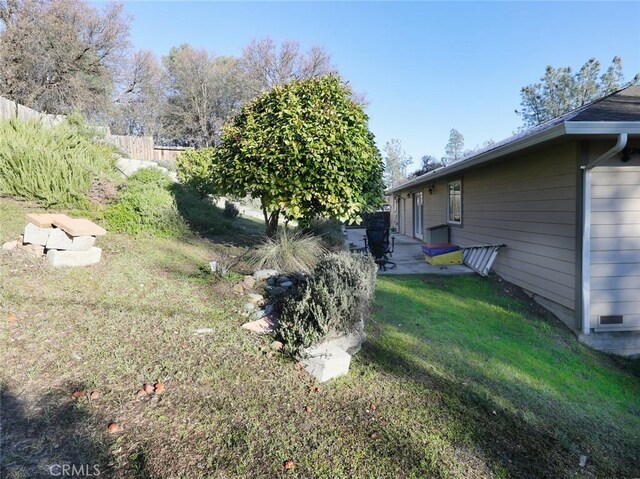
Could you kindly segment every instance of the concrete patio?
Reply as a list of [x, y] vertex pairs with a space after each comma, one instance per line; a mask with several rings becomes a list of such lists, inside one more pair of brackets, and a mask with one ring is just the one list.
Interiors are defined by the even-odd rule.
[[[413, 238], [400, 234], [392, 234], [395, 239], [395, 248], [390, 260], [397, 264], [396, 268], [389, 266], [386, 271], [381, 269], [378, 274], [385, 275], [412, 274], [438, 274], [447, 275], [474, 274], [473, 270], [465, 265], [431, 266], [425, 262], [421, 247], [421, 242]], [[347, 229], [347, 235], [346, 240], [347, 244], [352, 244], [362, 248], [365, 246], [364, 240], [365, 232], [365, 228], [357, 229]]]

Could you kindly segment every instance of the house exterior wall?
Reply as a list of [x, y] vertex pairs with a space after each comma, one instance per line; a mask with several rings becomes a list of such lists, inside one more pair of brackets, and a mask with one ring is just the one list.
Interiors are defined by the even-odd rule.
[[[506, 248], [501, 249], [493, 266], [494, 271], [508, 281], [571, 310], [575, 310], [576, 294], [576, 202], [578, 158], [578, 142], [567, 142], [540, 151], [486, 166], [412, 188], [412, 191], [424, 191], [424, 229], [447, 222], [448, 183], [458, 179], [462, 179], [462, 225], [450, 225], [451, 242], [463, 246], [479, 244], [506, 244]], [[406, 233], [412, 236], [412, 229], [408, 228]]]
[[[640, 330], [640, 298], [638, 294], [640, 287], [640, 159], [625, 164], [616, 158], [603, 166], [594, 168], [592, 175], [591, 216], [591, 244], [590, 261], [591, 265], [590, 326], [598, 331]], [[623, 324], [601, 325], [601, 317], [613, 315], [623, 315]]]

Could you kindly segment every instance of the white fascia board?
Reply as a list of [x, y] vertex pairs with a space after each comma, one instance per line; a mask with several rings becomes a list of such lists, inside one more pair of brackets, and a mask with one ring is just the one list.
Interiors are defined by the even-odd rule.
[[608, 135], [625, 133], [630, 134], [640, 134], [640, 122], [636, 121], [624, 122], [590, 122], [586, 121], [574, 122], [568, 121], [564, 123], [567, 135]]

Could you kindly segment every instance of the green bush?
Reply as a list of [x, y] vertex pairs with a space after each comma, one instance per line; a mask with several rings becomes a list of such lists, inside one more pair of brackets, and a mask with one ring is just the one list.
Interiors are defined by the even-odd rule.
[[310, 273], [321, 257], [327, 252], [323, 246], [320, 238], [300, 232], [290, 233], [286, 228], [282, 228], [274, 238], [266, 237], [263, 243], [257, 246], [255, 250], [250, 254], [250, 260], [255, 267], [259, 268], [268, 267], [284, 273]]
[[328, 254], [318, 262], [310, 279], [300, 287], [296, 293], [285, 299], [282, 309], [278, 333], [283, 342], [285, 352], [294, 356], [302, 349], [319, 342], [328, 337], [352, 331], [369, 317], [373, 300], [377, 267], [371, 257], [342, 252]]
[[66, 122], [52, 126], [47, 126], [37, 121], [7, 120], [0, 123], [0, 194], [38, 201], [46, 206], [82, 206], [89, 202], [87, 197], [94, 179], [110, 176], [115, 172], [115, 148], [102, 142], [98, 133], [85, 125], [78, 117], [72, 116]]
[[212, 159], [214, 152], [214, 148], [203, 148], [196, 150], [187, 150], [181, 153], [177, 156], [175, 166], [178, 177], [181, 183], [186, 187], [197, 191], [201, 198], [213, 193], [212, 172]]
[[131, 175], [115, 203], [107, 208], [104, 215], [111, 230], [136, 235], [144, 234], [162, 237], [176, 237], [187, 233], [188, 229], [183, 219], [178, 213], [174, 197], [171, 192], [172, 183], [170, 179], [159, 170], [155, 168], [145, 168]]
[[239, 210], [237, 206], [233, 203], [227, 200], [225, 200], [225, 204], [223, 212], [224, 216], [229, 219], [232, 219], [238, 216], [240, 211]]

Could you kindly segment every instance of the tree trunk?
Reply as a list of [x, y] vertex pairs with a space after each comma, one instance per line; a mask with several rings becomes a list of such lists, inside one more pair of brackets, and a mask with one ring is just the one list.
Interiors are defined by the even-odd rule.
[[266, 229], [266, 233], [267, 237], [271, 238], [275, 236], [277, 232], [280, 212], [280, 210], [278, 209], [268, 213], [264, 207], [262, 208], [265, 221]]

